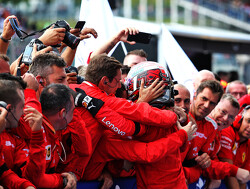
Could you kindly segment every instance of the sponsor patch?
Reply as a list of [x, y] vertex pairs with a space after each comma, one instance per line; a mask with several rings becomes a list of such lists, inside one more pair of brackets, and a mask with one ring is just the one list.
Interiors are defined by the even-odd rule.
[[51, 160], [51, 145], [48, 145], [45, 147], [46, 151], [46, 160]]

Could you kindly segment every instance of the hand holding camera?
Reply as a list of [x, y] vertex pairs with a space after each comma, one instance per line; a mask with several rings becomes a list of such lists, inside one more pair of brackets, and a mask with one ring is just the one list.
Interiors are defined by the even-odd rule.
[[64, 40], [65, 34], [65, 30], [66, 32], [65, 28], [54, 28], [54, 26], [52, 26], [46, 30], [45, 31], [42, 36], [41, 36], [38, 38], [43, 44], [47, 46], [51, 46], [59, 44]]

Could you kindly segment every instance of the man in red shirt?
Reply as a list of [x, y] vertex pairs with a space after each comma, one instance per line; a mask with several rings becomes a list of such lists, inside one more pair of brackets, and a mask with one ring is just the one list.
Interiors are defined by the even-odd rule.
[[[172, 187], [187, 188], [181, 164], [180, 151], [179, 147], [182, 146], [186, 139], [184, 133], [174, 133], [179, 145], [172, 148], [170, 144], [167, 148], [171, 149], [171, 152], [167, 153], [156, 162], [150, 161], [151, 158], [144, 155], [144, 151], [138, 151], [139, 156], [134, 152], [133, 152], [136, 147], [141, 145], [147, 148], [147, 146], [158, 142], [162, 141], [165, 136], [171, 138], [170, 134], [177, 131], [175, 117], [176, 115], [172, 111], [162, 110], [151, 107], [147, 104], [142, 102], [137, 105], [130, 103], [124, 99], [112, 97], [112, 93], [114, 93], [119, 84], [118, 82], [121, 78], [121, 73], [118, 65], [112, 72], [108, 70], [115, 67], [111, 64], [119, 65], [120, 63], [114, 59], [103, 55], [92, 58], [86, 73], [86, 79], [89, 81], [80, 85], [80, 88], [84, 89], [87, 94], [95, 95], [102, 99], [110, 107], [129, 119], [136, 119], [140, 122], [144, 122], [147, 126], [146, 132], [140, 136], [135, 136], [134, 140], [139, 140], [140, 142], [126, 140], [126, 144], [121, 143], [125, 151], [117, 150], [120, 139], [115, 138], [111, 135], [104, 135], [104, 140], [108, 140], [107, 144], [112, 144], [112, 149], [117, 149], [109, 151], [110, 155], [101, 149], [98, 154], [97, 159], [93, 156], [92, 160], [102, 161], [102, 152], [105, 153], [105, 157], [112, 158], [116, 157], [127, 159], [134, 161], [139, 160], [136, 164], [137, 182], [137, 188], [170, 188]], [[152, 82], [159, 77], [149, 77], [155, 74], [147, 75], [143, 75], [148, 78], [147, 84]], [[140, 63], [131, 69], [135, 69], [140, 66], [145, 67], [149, 66], [150, 68], [151, 63]], [[163, 68], [157, 70], [161, 70], [162, 75], [161, 79], [167, 82], [168, 80]], [[166, 127], [153, 127], [157, 121], [161, 125], [165, 121]], [[166, 106], [167, 102], [163, 103], [158, 101], [158, 105]], [[108, 72], [112, 73], [114, 78], [112, 80]], [[135, 81], [135, 86], [141, 78], [138, 75], [138, 80]], [[154, 150], [155, 158], [159, 155], [156, 150], [155, 152]], [[154, 63], [155, 68], [159, 68], [159, 64]], [[94, 73], [99, 73], [99, 78], [95, 77]], [[150, 152], [151, 148], [148, 148], [148, 152]], [[137, 109], [140, 107], [145, 109]], [[102, 143], [100, 146], [106, 145]], [[132, 145], [125, 145], [130, 143]]]
[[[1, 105], [2, 109], [7, 110], [7, 114], [4, 122], [5, 126], [5, 130], [0, 134], [0, 147], [1, 158], [0, 163], [1, 169], [0, 180], [0, 184], [8, 188], [18, 188], [33, 189], [35, 188], [33, 184], [27, 180], [19, 177], [24, 177], [30, 172], [27, 170], [30, 166], [34, 168], [32, 164], [37, 161], [29, 161], [24, 167], [23, 163], [28, 160], [29, 151], [23, 139], [15, 135], [11, 132], [11, 128], [14, 128], [18, 126], [18, 122], [23, 112], [24, 103], [24, 99], [23, 88], [26, 87], [24, 82], [8, 74], [1, 74], [0, 84], [1, 88], [0, 93]], [[36, 145], [43, 142], [43, 136], [41, 130], [39, 126], [41, 127], [41, 123], [39, 124], [41, 117], [39, 119], [39, 113], [37, 112], [35, 113], [31, 113], [31, 116], [38, 116], [37, 122], [34, 118], [29, 119], [34, 122], [32, 129], [32, 142], [30, 150], [31, 157], [35, 150], [36, 152], [42, 149]], [[1, 116], [5, 112], [1, 111]], [[19, 176], [14, 173], [20, 173]], [[38, 127], [38, 131], [36, 130]]]
[[[229, 127], [221, 132], [221, 149], [219, 152], [218, 156], [221, 160], [222, 161], [232, 164], [250, 171], [250, 150], [249, 152], [250, 146], [250, 139], [249, 141], [250, 135], [250, 106], [248, 105], [243, 111], [243, 112], [238, 115], [235, 120], [233, 126]], [[240, 188], [245, 187], [245, 184], [240, 182], [234, 177], [227, 177], [225, 180], [226, 184], [228, 188], [236, 189]], [[250, 179], [249, 176], [247, 181]]]
[[[217, 129], [217, 125], [213, 119], [206, 117], [214, 108], [219, 101], [223, 93], [223, 89], [217, 81], [208, 80], [201, 83], [198, 88], [196, 92], [196, 96], [194, 96], [194, 99], [191, 105], [190, 112], [189, 111], [190, 116], [194, 119], [198, 127], [196, 134], [196, 138], [195, 138], [189, 142], [188, 150], [185, 151], [182, 155], [184, 161], [182, 166], [187, 167], [183, 170], [185, 170], [186, 177], [189, 183], [195, 182], [199, 178], [199, 174], [195, 177], [193, 176], [194, 172], [190, 170], [194, 169], [188, 167], [194, 167], [197, 163], [205, 168], [210, 166], [210, 158], [202, 158], [206, 155], [211, 153], [211, 148], [210, 144], [214, 139]], [[202, 160], [200, 163], [200, 158]]]

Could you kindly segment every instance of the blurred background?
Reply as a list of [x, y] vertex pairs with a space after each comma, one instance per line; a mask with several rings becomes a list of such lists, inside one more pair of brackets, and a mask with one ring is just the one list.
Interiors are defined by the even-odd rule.
[[[194, 64], [198, 70], [204, 69], [208, 69], [218, 74], [223, 79], [228, 82], [237, 79], [243, 80], [248, 85], [250, 81], [250, 38], [249, 34], [250, 30], [250, 1], [244, 0], [109, 0], [109, 3], [115, 16], [152, 23], [163, 23], [169, 26], [170, 31]], [[78, 20], [81, 4], [81, 0], [7, 0], [0, 0], [0, 29], [2, 29], [4, 19], [9, 15], [15, 14], [20, 21], [21, 29], [28, 33], [39, 30], [59, 20], [66, 20], [72, 28]], [[24, 50], [25, 46], [30, 42], [31, 38], [27, 38], [27, 40], [22, 41], [14, 34], [8, 53], [12, 63]], [[153, 52], [149, 49], [155, 46], [154, 50], [157, 51], [157, 36], [152, 37], [152, 43], [147, 46], [138, 46], [141, 48], [145, 48], [147, 52]], [[148, 59], [157, 61], [157, 52]]]

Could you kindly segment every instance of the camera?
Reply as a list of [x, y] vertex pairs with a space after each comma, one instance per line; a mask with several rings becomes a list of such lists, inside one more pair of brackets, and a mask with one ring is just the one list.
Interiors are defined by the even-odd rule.
[[28, 45], [26, 47], [23, 54], [21, 62], [27, 65], [30, 65], [32, 62], [32, 53], [34, 44], [38, 45], [37, 46], [37, 51], [39, 51], [47, 47], [48, 46], [46, 46], [38, 39], [32, 39]]
[[80, 41], [80, 38], [75, 36], [74, 35], [70, 33], [70, 29], [71, 29], [68, 23], [64, 20], [58, 20], [55, 24], [54, 28], [64, 28], [66, 29], [65, 36], [63, 42], [72, 49], [75, 49], [78, 45]]
[[66, 73], [70, 73], [74, 72], [77, 73], [77, 77], [76, 75], [77, 79], [77, 84], [81, 84], [84, 80], [85, 82], [85, 78], [81, 76], [78, 75], [78, 71], [76, 67], [72, 66], [67, 67], [65, 69]]

